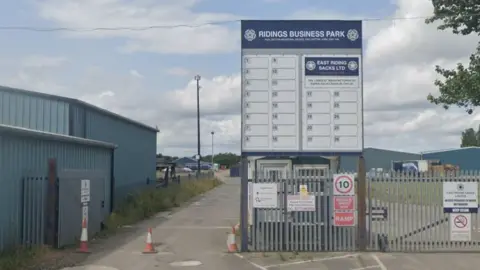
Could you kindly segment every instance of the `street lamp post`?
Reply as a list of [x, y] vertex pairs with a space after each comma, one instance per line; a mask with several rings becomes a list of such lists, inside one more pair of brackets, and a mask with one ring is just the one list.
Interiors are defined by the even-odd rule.
[[212, 138], [212, 148], [211, 159], [212, 167], [212, 171], [214, 171], [214, 131], [211, 132]]
[[201, 153], [200, 138], [200, 100], [199, 96], [200, 86], [199, 82], [201, 78], [201, 76], [199, 75], [197, 75], [193, 78], [196, 80], [197, 90], [197, 176], [201, 175], [200, 174], [201, 167], [200, 166]]

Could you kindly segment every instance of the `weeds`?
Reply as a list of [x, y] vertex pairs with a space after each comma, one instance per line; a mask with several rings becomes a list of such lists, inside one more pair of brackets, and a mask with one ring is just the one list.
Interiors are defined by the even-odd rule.
[[[222, 184], [220, 180], [215, 178], [209, 179], [186, 181], [180, 184], [172, 184], [166, 188], [152, 189], [142, 191], [130, 196], [121, 203], [113, 213], [109, 216], [105, 222], [105, 230], [99, 233], [98, 237], [105, 237], [114, 232], [123, 226], [132, 224], [151, 217], [157, 213], [168, 210], [174, 207], [177, 207], [197, 196], [206, 192]], [[52, 253], [51, 248], [43, 247], [20, 248], [0, 253], [0, 270], [25, 270], [34, 265]]]

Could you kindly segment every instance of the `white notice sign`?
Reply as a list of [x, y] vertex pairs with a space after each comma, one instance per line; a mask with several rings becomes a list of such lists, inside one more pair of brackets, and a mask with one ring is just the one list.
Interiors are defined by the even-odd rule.
[[478, 213], [478, 182], [443, 182], [443, 202], [444, 212], [465, 213]]
[[450, 240], [453, 241], [471, 241], [471, 214], [450, 214]]
[[288, 212], [297, 211], [314, 211], [316, 210], [315, 203], [315, 196], [313, 195], [288, 195], [287, 198], [287, 210]]
[[253, 208], [278, 208], [278, 198], [277, 183], [253, 183]]
[[90, 180], [84, 179], [85, 180], [81, 180], [81, 202], [84, 203], [89, 202], [90, 200]]

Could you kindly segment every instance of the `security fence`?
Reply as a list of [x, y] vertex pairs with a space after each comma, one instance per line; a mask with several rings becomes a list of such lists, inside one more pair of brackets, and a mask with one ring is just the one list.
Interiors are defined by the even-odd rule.
[[[360, 193], [357, 187], [361, 186], [355, 172], [338, 174], [313, 169], [307, 172], [293, 173], [283, 171], [259, 173], [249, 184], [248, 214], [249, 218], [249, 249], [253, 251], [350, 251], [359, 250], [413, 252], [432, 251], [480, 251], [480, 219], [478, 215], [478, 185], [480, 174], [476, 172], [451, 173], [445, 176], [430, 174], [409, 174], [394, 172], [371, 175], [365, 179], [365, 191]], [[366, 245], [362, 248], [360, 239], [365, 239]]]

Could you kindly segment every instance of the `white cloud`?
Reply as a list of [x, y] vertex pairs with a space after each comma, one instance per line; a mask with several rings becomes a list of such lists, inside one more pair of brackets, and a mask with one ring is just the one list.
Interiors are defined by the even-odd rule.
[[[156, 3], [152, 1], [104, 0], [46, 0], [37, 2], [40, 14], [43, 18], [59, 24], [64, 27], [70, 27], [88, 29], [101, 27], [106, 28], [115, 28], [120, 26], [132, 27], [136, 29], [121, 29], [113, 31], [86, 31], [67, 34], [71, 37], [84, 38], [108, 38], [117, 37], [126, 39], [126, 43], [119, 50], [130, 53], [140, 51], [164, 53], [173, 53], [194, 54], [230, 52], [238, 48], [239, 35], [225, 25], [201, 25], [207, 23], [238, 19], [241, 17], [226, 13], [194, 12], [199, 0], [163, 0]], [[176, 25], [182, 25], [185, 27], [167, 28]], [[146, 30], [143, 31], [133, 31], [138, 28]], [[193, 25], [197, 27], [188, 27], [184, 25]], [[154, 27], [156, 26], [168, 26], [166, 27]]]
[[42, 55], [32, 55], [23, 59], [22, 62], [23, 67], [27, 68], [30, 67], [37, 68], [42, 67], [40, 68], [51, 67], [57, 67], [62, 65], [68, 60], [64, 57], [57, 57]]
[[131, 76], [141, 79], [142, 78], [143, 78], [145, 77], [136, 70], [132, 69], [133, 70], [129, 70], [131, 71], [129, 72]]
[[[426, 98], [429, 92], [437, 92], [433, 82], [437, 76], [433, 69], [436, 64], [450, 67], [463, 60], [472, 52], [478, 37], [462, 37], [439, 31], [433, 25], [424, 25], [423, 20], [399, 20], [365, 22], [364, 28], [367, 36], [364, 63], [365, 80], [364, 87], [366, 145], [408, 151], [451, 148], [459, 145], [461, 132], [466, 128], [479, 126], [480, 112], [469, 115], [457, 108], [446, 111], [429, 103]], [[132, 76], [112, 74], [98, 67], [91, 67], [78, 76], [78, 81], [66, 83], [60, 82], [51, 69], [44, 70], [37, 64], [37, 68], [23, 66], [5, 80], [10, 83], [28, 88], [80, 97], [95, 104], [158, 127], [162, 131], [159, 135], [159, 150], [167, 154], [190, 155], [196, 153], [197, 136], [196, 119], [196, 83], [191, 79], [178, 89], [165, 89], [149, 91], [143, 81]], [[84, 27], [95, 26], [132, 25], [160, 24], [168, 22], [175, 25], [183, 15], [192, 13], [191, 8], [197, 1], [175, 0], [162, 1], [163, 10], [156, 4], [144, 9], [116, 0], [91, 0], [74, 3], [68, 0], [57, 1], [49, 0], [42, 7], [42, 14], [67, 26]], [[211, 131], [215, 132], [216, 151], [239, 151], [240, 127], [240, 74], [232, 74], [202, 79], [200, 96], [202, 152], [209, 155], [211, 149]], [[125, 37], [144, 50], [167, 52], [171, 51], [188, 53], [184, 49], [195, 44], [181, 37], [160, 45], [167, 36], [157, 35], [154, 30], [151, 34], [122, 31], [118, 33], [105, 33], [106, 37]], [[398, 9], [391, 17], [424, 16], [432, 13], [431, 0], [397, 0]], [[313, 18], [342, 18], [344, 15], [311, 10], [295, 12], [290, 18], [304, 19]], [[200, 29], [195, 31], [195, 38], [205, 44], [200, 46], [204, 52], [213, 51], [224, 43], [207, 41], [212, 33]], [[165, 72], [171, 75], [192, 76], [192, 72], [180, 67], [173, 67]], [[192, 20], [211, 20], [212, 13], [196, 14]], [[100, 33], [88, 33], [89, 37], [101, 38]], [[67, 15], [61, 11], [68, 7], [73, 11]], [[229, 50], [236, 48], [235, 41], [231, 42]], [[102, 22], [92, 22], [99, 18], [105, 18]], [[230, 35], [230, 30], [219, 27], [224, 31]]]

